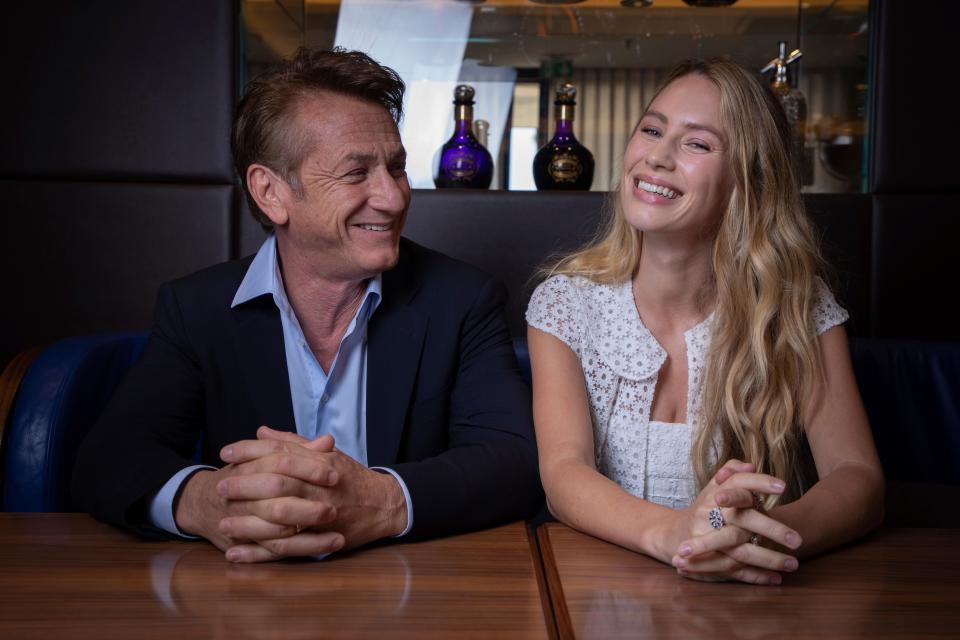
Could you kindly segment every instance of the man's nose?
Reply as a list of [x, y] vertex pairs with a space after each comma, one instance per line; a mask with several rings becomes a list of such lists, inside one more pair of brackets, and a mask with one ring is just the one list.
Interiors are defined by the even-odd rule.
[[406, 176], [398, 177], [384, 169], [376, 172], [376, 176], [372, 182], [371, 188], [370, 205], [378, 210], [390, 213], [399, 213], [406, 209], [409, 199], [409, 188]]

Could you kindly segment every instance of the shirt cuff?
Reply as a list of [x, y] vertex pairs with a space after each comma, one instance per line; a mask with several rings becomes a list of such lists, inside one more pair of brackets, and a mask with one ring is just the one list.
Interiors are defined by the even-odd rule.
[[406, 484], [399, 474], [393, 470], [385, 467], [371, 467], [371, 469], [377, 471], [389, 474], [396, 479], [403, 493], [406, 505], [407, 513], [407, 523], [405, 529], [400, 533], [391, 537], [399, 538], [408, 534], [412, 528], [414, 519], [411, 496]]
[[183, 483], [195, 472], [204, 469], [216, 470], [216, 467], [204, 465], [194, 465], [182, 469], [169, 479], [151, 500], [148, 511], [150, 522], [153, 526], [173, 535], [187, 539], [200, 539], [200, 537], [183, 533], [176, 525], [174, 514], [174, 502]]

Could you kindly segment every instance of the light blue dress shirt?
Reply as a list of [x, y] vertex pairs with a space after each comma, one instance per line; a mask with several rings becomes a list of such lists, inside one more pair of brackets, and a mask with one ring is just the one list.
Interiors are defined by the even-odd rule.
[[[275, 235], [271, 234], [261, 247], [251, 264], [233, 299], [232, 308], [263, 295], [271, 295], [280, 313], [293, 410], [297, 433], [310, 440], [329, 433], [333, 435], [338, 449], [363, 464], [367, 465], [366, 432], [367, 324], [382, 298], [380, 274], [369, 281], [358, 309], [343, 337], [329, 372], [325, 373], [308, 345], [296, 315], [288, 300], [280, 273]], [[168, 481], [151, 501], [149, 512], [153, 525], [175, 535], [185, 536], [176, 526], [172, 504], [182, 483], [196, 470], [215, 468], [204, 465], [194, 465], [181, 470]], [[402, 489], [407, 507], [407, 526], [400, 536], [405, 535], [412, 528], [413, 512], [409, 491], [401, 477], [390, 469], [375, 467], [379, 471], [388, 473], [396, 479]], [[275, 428], [282, 428], [288, 425], [268, 425]]]

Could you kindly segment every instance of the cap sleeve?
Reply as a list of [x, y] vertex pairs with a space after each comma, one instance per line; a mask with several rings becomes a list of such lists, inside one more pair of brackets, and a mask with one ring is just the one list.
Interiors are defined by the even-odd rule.
[[815, 329], [818, 335], [822, 334], [833, 327], [846, 322], [849, 318], [849, 312], [838, 304], [830, 290], [824, 282], [818, 278], [818, 297], [814, 306], [813, 317]]
[[559, 275], [550, 277], [539, 285], [532, 295], [526, 311], [526, 320], [529, 326], [553, 335], [572, 349], [579, 358], [583, 327], [580, 294], [574, 282], [567, 276]]

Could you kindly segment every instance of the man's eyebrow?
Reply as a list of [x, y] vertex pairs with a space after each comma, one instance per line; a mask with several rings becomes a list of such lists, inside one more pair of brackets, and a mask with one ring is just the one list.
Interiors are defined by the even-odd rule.
[[[721, 140], [725, 140], [725, 136], [719, 131], [712, 126], [691, 121], [687, 121], [681, 124], [686, 130], [701, 130], [709, 132]], [[653, 110], [645, 112], [644, 116], [651, 116], [665, 123], [669, 123], [669, 119], [663, 114]]]
[[343, 161], [351, 162], [366, 163], [374, 160], [375, 156], [372, 154], [360, 152], [352, 152], [343, 157]]
[[[363, 152], [351, 152], [342, 157], [341, 162], [351, 162], [363, 164], [369, 164], [377, 161], [377, 155]], [[402, 149], [388, 156], [387, 163], [405, 162], [407, 155], [405, 150]]]

